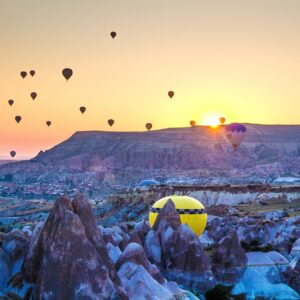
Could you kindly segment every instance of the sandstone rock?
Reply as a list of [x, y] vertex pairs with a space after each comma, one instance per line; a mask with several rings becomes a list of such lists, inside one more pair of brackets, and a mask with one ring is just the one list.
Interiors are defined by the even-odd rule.
[[84, 228], [85, 234], [87, 238], [93, 245], [100, 255], [104, 261], [104, 264], [107, 266], [109, 273], [111, 279], [115, 280], [116, 276], [115, 270], [113, 264], [108, 255], [103, 238], [100, 234], [99, 230], [98, 230], [95, 218], [93, 215], [91, 206], [88, 201], [84, 198], [82, 194], [77, 194], [72, 202], [72, 206], [75, 212], [79, 217]]
[[235, 286], [232, 291], [233, 295], [245, 294], [247, 299], [254, 299], [258, 298], [267, 299], [278, 299], [285, 300], [300, 299], [298, 293], [290, 287], [282, 282], [281, 276], [276, 264], [267, 254], [259, 252], [251, 252], [247, 254], [248, 258], [247, 266], [248, 266], [241, 280]]
[[[207, 291], [215, 286], [215, 280], [211, 270], [210, 262], [203, 250], [199, 239], [187, 225], [181, 224], [179, 216], [172, 201], [169, 199], [160, 212], [152, 229], [159, 235], [161, 250], [161, 262], [160, 266], [164, 274], [168, 280], [173, 280], [187, 288], [203, 292]], [[146, 253], [154, 253], [155, 251], [151, 249], [150, 243], [146, 248]]]
[[144, 246], [148, 259], [151, 260], [149, 261], [158, 265], [161, 265], [162, 253], [160, 242], [159, 234], [155, 231], [154, 230], [150, 230], [146, 236], [144, 243]]
[[197, 299], [194, 295], [185, 291], [181, 290], [177, 284], [168, 282], [163, 278], [159, 270], [156, 266], [149, 263], [141, 245], [136, 243], [130, 243], [125, 249], [117, 261], [116, 266], [121, 283], [130, 299], [148, 300], [149, 299]]
[[140, 244], [134, 243], [130, 243], [125, 249], [123, 253], [120, 256], [116, 263], [116, 268], [118, 271], [125, 262], [129, 262], [133, 263], [137, 265], [143, 266], [146, 271], [151, 275], [152, 275], [154, 279], [160, 283], [163, 283], [165, 280], [161, 274], [158, 269], [151, 265], [147, 258], [143, 248]]
[[149, 223], [150, 222], [148, 222], [144, 220], [144, 221], [139, 222], [135, 224], [135, 230], [137, 233], [142, 243], [144, 244], [144, 241], [147, 234], [150, 230], [151, 229]]
[[244, 250], [240, 244], [236, 233], [233, 229], [227, 236], [220, 240], [212, 259], [213, 266], [213, 270], [216, 277], [220, 284], [225, 285], [233, 285], [237, 283], [240, 279], [245, 271], [247, 260], [247, 256]]
[[4, 235], [2, 243], [0, 250], [0, 296], [2, 290], [3, 294], [12, 293], [18, 297], [23, 298], [27, 291], [29, 287], [28, 285], [24, 284], [22, 275], [20, 271], [23, 263], [24, 257], [28, 248], [28, 239], [26, 234], [21, 231], [17, 229], [12, 229], [9, 233]]
[[286, 275], [288, 278], [288, 284], [300, 294], [300, 259], [299, 259], [296, 265], [293, 270], [289, 272], [290, 273]]
[[146, 270], [142, 265], [137, 265], [134, 263], [127, 262], [121, 266], [118, 272], [119, 277], [121, 278], [122, 286], [125, 287], [125, 290], [130, 299], [138, 299], [142, 300], [155, 299], [174, 299], [172, 293], [157, 282]]
[[119, 247], [115, 246], [110, 243], [107, 243], [106, 246], [108, 253], [108, 254], [110, 258], [113, 263], [117, 263], [116, 262], [119, 258], [122, 253], [122, 252]]
[[35, 283], [34, 297], [40, 299], [116, 299], [120, 297], [120, 294], [124, 296], [119, 288], [113, 281], [116, 277], [111, 279], [110, 275], [115, 273], [112, 262], [110, 260], [106, 248], [97, 228], [88, 203], [83, 197], [77, 196], [72, 204], [70, 199], [66, 197], [62, 197], [57, 200], [45, 223], [38, 236], [37, 240], [25, 260], [23, 271], [25, 277]]
[[1, 273], [0, 280], [0, 291], [5, 289], [6, 287], [8, 279], [9, 281], [10, 273], [10, 259], [7, 253], [3, 251], [4, 250], [0, 248], [0, 275]]

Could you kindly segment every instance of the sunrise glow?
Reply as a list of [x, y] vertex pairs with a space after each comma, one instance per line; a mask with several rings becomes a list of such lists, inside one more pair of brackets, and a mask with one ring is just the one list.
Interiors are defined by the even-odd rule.
[[213, 128], [217, 128], [220, 124], [219, 117], [220, 119], [220, 116], [216, 114], [212, 114], [210, 115], [205, 115], [200, 123], [202, 125], [204, 125], [209, 126]]

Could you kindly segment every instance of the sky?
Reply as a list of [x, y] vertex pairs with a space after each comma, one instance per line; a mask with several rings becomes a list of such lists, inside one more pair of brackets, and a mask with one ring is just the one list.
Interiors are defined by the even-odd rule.
[[[0, 158], [6, 158], [12, 150], [17, 152], [15, 159], [35, 156], [40, 150], [46, 150], [69, 137], [76, 131], [89, 130], [145, 131], [145, 123], [151, 122], [154, 129], [189, 126], [189, 120], [196, 120], [198, 124], [207, 124], [223, 115], [227, 122], [243, 122], [269, 124], [299, 124], [300, 98], [300, 0], [150, 0], [53, 0], [49, 1], [33, 0], [0, 0]], [[73, 77], [67, 82], [60, 73], [64, 67], [73, 68]], [[19, 74], [23, 71], [36, 70], [35, 77], [28, 76], [23, 80]], [[108, 118], [115, 119], [115, 124], [111, 129], [107, 123]], [[29, 95], [33, 91], [39, 94], [34, 102]], [[171, 100], [168, 96], [168, 90], [173, 90], [176, 94]], [[18, 125], [15, 121], [16, 114], [22, 116], [22, 120]], [[86, 106], [86, 113], [80, 114], [79, 106]], [[110, 37], [110, 31], [118, 32], [115, 40]], [[9, 98], [15, 101], [13, 106], [8, 105]], [[53, 123], [49, 128], [45, 123], [48, 119]]]

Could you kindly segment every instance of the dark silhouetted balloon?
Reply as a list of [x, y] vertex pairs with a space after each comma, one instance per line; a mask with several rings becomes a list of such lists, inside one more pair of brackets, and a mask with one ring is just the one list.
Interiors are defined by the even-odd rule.
[[113, 31], [110, 33], [110, 34], [113, 39], [116, 37], [117, 33]]
[[16, 152], [15, 151], [11, 151], [10, 153], [11, 157], [13, 157], [14, 158], [16, 154]]
[[109, 126], [113, 126], [114, 122], [114, 120], [113, 119], [109, 119], [108, 122]]
[[20, 116], [16, 116], [15, 119], [18, 124], [22, 119], [22, 117]]
[[32, 70], [29, 72], [32, 77], [35, 75], [35, 71], [33, 70]]
[[150, 131], [152, 128], [152, 124], [151, 123], [147, 123], [145, 126], [148, 131]]
[[246, 127], [242, 124], [237, 123], [233, 123], [231, 124], [226, 126], [226, 136], [227, 138], [230, 142], [234, 150], [235, 151], [236, 151], [238, 147], [242, 142], [246, 136], [247, 132], [247, 131]]
[[8, 99], [8, 103], [11, 107], [14, 103], [14, 100], [10, 99], [9, 101]]
[[27, 72], [23, 71], [21, 72], [20, 73], [20, 74], [23, 79], [27, 76]]
[[81, 113], [83, 114], [86, 110], [86, 107], [83, 106], [79, 108]]
[[226, 120], [224, 117], [220, 117], [219, 120], [219, 122], [222, 124], [220, 125], [224, 125], [224, 124]]
[[190, 124], [192, 127], [196, 126], [196, 121], [192, 120], [191, 119]]
[[46, 121], [46, 125], [49, 127], [51, 125], [51, 121]]
[[35, 100], [37, 96], [37, 93], [35, 92], [33, 92], [30, 94], [32, 99]]
[[174, 92], [173, 91], [169, 91], [168, 94], [168, 96], [172, 99], [174, 95]]
[[69, 68], [64, 68], [62, 71], [62, 73], [64, 77], [67, 81], [71, 78], [73, 74], [73, 70]]

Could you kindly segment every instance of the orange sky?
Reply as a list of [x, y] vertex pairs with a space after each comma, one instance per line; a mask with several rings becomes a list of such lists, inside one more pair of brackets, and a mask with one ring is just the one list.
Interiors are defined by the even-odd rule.
[[[275, 124], [299, 124], [300, 98], [300, 1], [296, 0], [235, 0], [212, 0], [208, 1], [194, 0], [105, 0], [53, 0], [49, 1], [33, 0], [0, 0], [0, 158], [6, 157], [12, 149], [17, 152], [16, 159], [35, 155], [39, 150], [44, 150], [65, 139], [77, 130], [110, 130], [107, 124], [107, 118], [115, 118], [114, 130], [144, 130], [145, 122], [153, 122], [153, 129], [188, 125], [191, 118], [202, 124], [211, 116], [224, 115], [229, 121]], [[74, 75], [67, 83], [60, 73], [63, 67], [73, 67]], [[20, 71], [36, 70], [36, 77], [23, 79], [19, 75]], [[174, 90], [175, 96], [171, 101], [166, 94], [170, 90]], [[29, 94], [33, 91], [38, 93], [37, 99], [32, 101]], [[116, 31], [118, 35], [113, 41], [109, 35], [110, 31]], [[83, 116], [79, 110], [81, 104], [88, 108]], [[24, 119], [17, 125], [14, 118], [18, 114]], [[11, 108], [7, 103], [8, 99], [14, 99], [15, 103]], [[49, 119], [53, 125], [49, 128], [44, 123]]]

